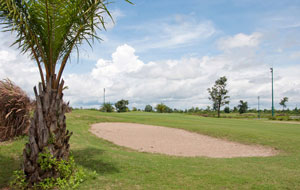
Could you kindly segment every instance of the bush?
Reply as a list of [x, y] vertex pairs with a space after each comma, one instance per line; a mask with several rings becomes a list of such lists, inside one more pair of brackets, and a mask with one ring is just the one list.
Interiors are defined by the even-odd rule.
[[8, 140], [18, 136], [26, 134], [30, 121], [30, 106], [31, 108], [30, 100], [26, 93], [19, 87], [14, 84], [13, 82], [7, 79], [0, 81], [0, 141]]
[[224, 110], [225, 113], [230, 113], [230, 108], [229, 107], [225, 107]]
[[71, 113], [73, 109], [69, 104], [69, 102], [67, 103], [64, 102], [64, 104], [66, 107], [66, 113]]
[[160, 103], [162, 104], [157, 104], [155, 108], [158, 113], [171, 113], [174, 111], [172, 109], [165, 105], [166, 104]]
[[152, 112], [153, 110], [152, 106], [150, 105], [146, 105], [145, 108], [145, 112]]
[[110, 103], [104, 103], [102, 107], [101, 106], [100, 111], [105, 112], [114, 112], [114, 108], [112, 104]]
[[127, 100], [122, 100], [124, 99], [121, 100], [116, 103], [115, 102], [115, 106], [118, 112], [128, 112], [129, 110], [127, 106], [129, 103], [129, 101]]
[[[43, 152], [39, 154], [38, 162], [41, 166], [41, 169], [45, 171], [54, 169], [58, 171], [59, 175], [55, 177], [48, 177], [33, 186], [32, 189], [37, 190], [41, 190], [60, 189], [62, 190], [75, 189], [86, 179], [86, 175], [84, 173], [82, 169], [77, 167], [72, 156], [69, 157], [69, 160], [58, 160], [52, 156], [46, 147]], [[23, 170], [18, 170], [14, 172], [13, 181], [10, 182], [11, 189], [16, 189], [20, 190], [29, 188], [26, 181], [26, 177]]]

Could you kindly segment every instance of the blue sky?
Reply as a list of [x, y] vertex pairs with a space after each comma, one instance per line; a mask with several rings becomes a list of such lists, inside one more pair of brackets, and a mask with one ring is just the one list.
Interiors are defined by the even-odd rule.
[[[273, 38], [264, 41], [264, 51], [270, 55], [274, 53], [273, 51], [282, 48], [290, 51], [299, 49], [299, 29], [300, 22], [298, 18], [300, 17], [300, 1], [283, 1], [269, 0], [265, 1], [245, 0], [226, 0], [204, 1], [195, 0], [183, 1], [176, 0], [172, 1], [165, 0], [148, 2], [145, 0], [136, 0], [134, 6], [120, 1], [111, 4], [110, 9], [117, 12], [116, 25], [107, 31], [98, 34], [105, 40], [100, 43], [95, 43], [93, 49], [83, 45], [83, 49], [88, 52], [90, 59], [95, 60], [99, 57], [109, 59], [113, 51], [121, 44], [127, 44], [135, 48], [137, 53], [145, 62], [154, 61], [165, 59], [177, 59], [182, 57], [191, 55], [196, 56], [215, 55], [221, 52], [216, 47], [216, 43], [217, 39], [223, 36], [231, 36], [239, 33], [250, 34], [254, 32], [265, 32], [266, 34], [273, 35]], [[147, 46], [162, 38], [163, 34], [160, 33], [165, 24], [173, 24], [175, 30], [180, 28], [179, 24], [177, 29], [175, 25], [182, 21], [192, 23], [203, 22], [209, 22], [215, 31], [209, 38], [205, 38], [193, 39], [192, 43], [188, 43], [178, 47], [167, 47], [163, 46], [145, 50], [142, 46]], [[291, 39], [291, 35], [298, 40], [298, 43], [292, 47], [283, 47], [285, 42]], [[92, 60], [81, 58], [80, 63], [86, 63]], [[89, 66], [93, 67], [94, 61], [84, 68], [89, 71]], [[178, 22], [176, 20], [177, 17], [183, 17]], [[288, 64], [297, 63], [291, 60]], [[271, 63], [275, 60], [266, 60]]]
[[[100, 31], [99, 35], [104, 40], [100, 43], [95, 43], [92, 50], [86, 43], [82, 46], [79, 60], [74, 55], [64, 74], [69, 89], [66, 93], [66, 98], [74, 107], [98, 107], [102, 102], [102, 89], [106, 87], [108, 101], [114, 102], [122, 98], [129, 99], [130, 105], [142, 108], [147, 104], [153, 105], [163, 102], [171, 107], [186, 108], [199, 106], [203, 108], [211, 104], [208, 99], [207, 88], [211, 87], [218, 78], [225, 75], [228, 79], [229, 94], [231, 98], [230, 107], [236, 106], [239, 100], [247, 100], [252, 108], [256, 106], [257, 96], [261, 96], [262, 108], [270, 108], [270, 75], [269, 68], [274, 66], [275, 82], [275, 97], [276, 107], [279, 108], [278, 101], [285, 96], [289, 97], [288, 107], [293, 108], [300, 105], [299, 91], [300, 81], [299, 73], [300, 65], [300, 1], [292, 0], [222, 0], [202, 1], [198, 0], [180, 1], [156, 0], [152, 1], [140, 0], [133, 1], [134, 6], [119, 0], [109, 6], [115, 21], [115, 25], [107, 18], [107, 31]], [[19, 76], [26, 75], [38, 79], [34, 63], [27, 58], [21, 59], [17, 56], [12, 60], [11, 56], [17, 54], [15, 49], [8, 49], [2, 41], [0, 65], [0, 75], [13, 79], [31, 95], [31, 86], [36, 85], [30, 80], [21, 80]], [[28, 64], [32, 65], [32, 70], [22, 70], [22, 73], [12, 72], [9, 67], [5, 67], [4, 63], [17, 61], [20, 68]], [[10, 34], [1, 34], [1, 39], [14, 39]]]

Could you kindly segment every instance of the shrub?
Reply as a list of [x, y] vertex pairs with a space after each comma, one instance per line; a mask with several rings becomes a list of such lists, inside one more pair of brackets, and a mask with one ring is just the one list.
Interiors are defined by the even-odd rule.
[[69, 104], [69, 102], [67, 103], [64, 102], [64, 104], [66, 107], [66, 113], [71, 113], [73, 109]]
[[224, 110], [225, 113], [230, 113], [230, 108], [229, 107], [225, 107]]
[[129, 101], [127, 100], [122, 100], [124, 99], [121, 100], [116, 103], [115, 104], [116, 110], [119, 112], [128, 112], [129, 110], [127, 106], [129, 103]]
[[110, 103], [104, 103], [100, 109], [101, 112], [113, 112], [114, 110], [114, 108], [112, 104]]
[[240, 104], [238, 105], [239, 113], [242, 114], [247, 112], [248, 108], [248, 104], [245, 100], [245, 102], [242, 100], [240, 100]]
[[11, 139], [14, 137], [26, 134], [30, 121], [30, 108], [31, 106], [29, 97], [26, 94], [20, 87], [16, 86], [13, 82], [8, 79], [0, 81], [0, 141], [3, 141]]
[[146, 105], [144, 110], [146, 111], [144, 112], [152, 112], [153, 110], [152, 106], [150, 105]]
[[[84, 173], [82, 169], [77, 167], [74, 160], [71, 155], [68, 160], [58, 160], [52, 156], [46, 147], [43, 152], [39, 154], [38, 162], [41, 166], [42, 171], [53, 170], [58, 171], [59, 176], [53, 177], [48, 177], [44, 179], [38, 183], [33, 186], [32, 189], [37, 190], [42, 190], [59, 189], [61, 190], [76, 189], [80, 183], [81, 183], [86, 179], [86, 175]], [[28, 187], [25, 174], [23, 170], [18, 170], [14, 172], [13, 180], [10, 182], [11, 189], [21, 190], [29, 188]]]

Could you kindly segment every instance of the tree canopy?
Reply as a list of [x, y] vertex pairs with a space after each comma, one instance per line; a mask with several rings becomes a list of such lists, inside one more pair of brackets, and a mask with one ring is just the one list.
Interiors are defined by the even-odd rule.
[[153, 110], [152, 106], [150, 105], [146, 105], [144, 111], [147, 112], [152, 112]]
[[248, 103], [246, 101], [240, 100], [240, 104], [238, 105], [238, 109], [240, 114], [246, 113], [248, 109]]
[[285, 98], [282, 98], [279, 104], [283, 107], [283, 111], [285, 107], [286, 109], [286, 104], [288, 101], [288, 97], [283, 97]]
[[226, 104], [229, 104], [229, 100], [230, 96], [227, 96], [228, 90], [226, 89], [227, 83], [227, 79], [224, 75], [223, 77], [221, 77], [217, 80], [215, 82], [214, 86], [210, 88], [207, 89], [209, 93], [210, 96], [209, 99], [210, 100], [213, 102], [213, 107], [218, 113], [218, 117], [220, 117], [220, 108]]
[[121, 99], [123, 100], [119, 100], [119, 101], [115, 103], [115, 106], [118, 112], [127, 112], [128, 111], [128, 107], [126, 106], [130, 103], [129, 102], [128, 100]]

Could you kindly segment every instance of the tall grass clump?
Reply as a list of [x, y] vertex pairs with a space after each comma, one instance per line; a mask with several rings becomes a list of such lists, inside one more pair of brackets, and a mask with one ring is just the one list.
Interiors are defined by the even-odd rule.
[[26, 93], [23, 90], [8, 79], [0, 80], [0, 141], [5, 141], [13, 138], [17, 136], [24, 135], [29, 125], [30, 119], [30, 100]]

